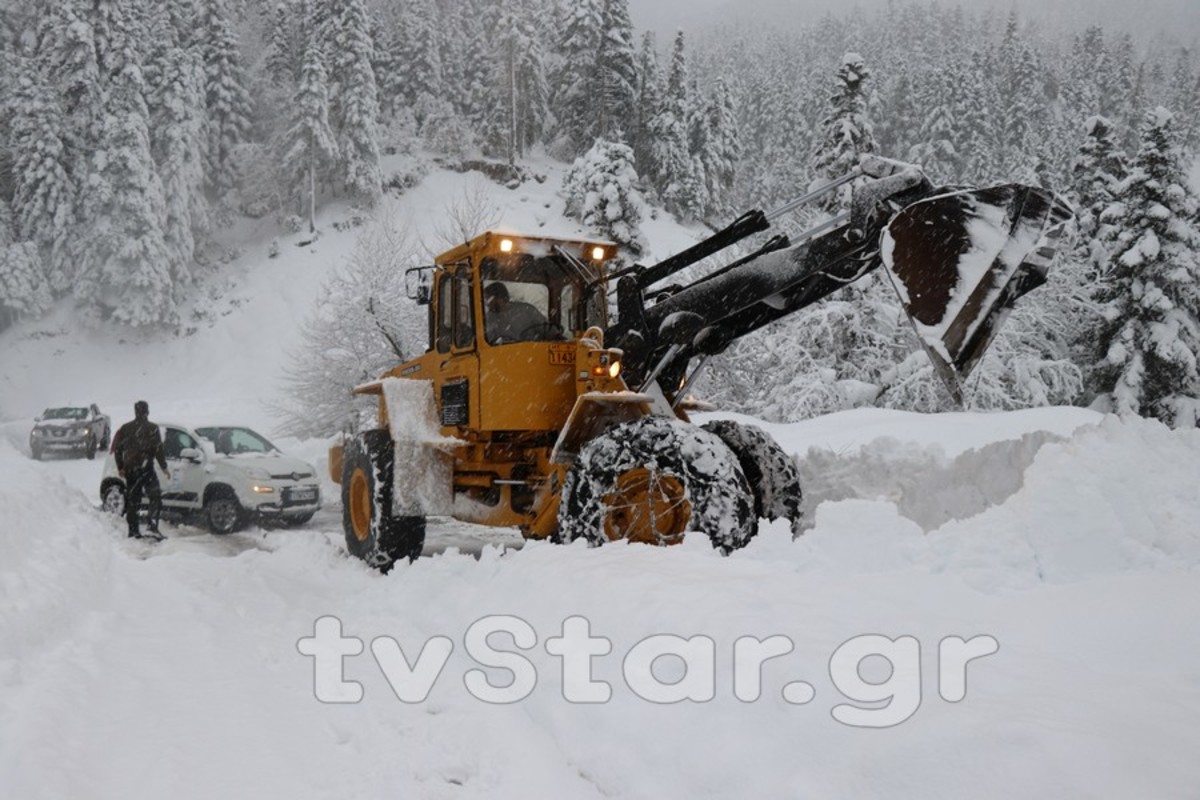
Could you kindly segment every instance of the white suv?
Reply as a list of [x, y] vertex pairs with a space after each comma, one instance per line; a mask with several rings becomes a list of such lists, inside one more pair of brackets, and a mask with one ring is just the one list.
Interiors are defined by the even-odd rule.
[[[160, 424], [165, 455], [171, 474], [168, 480], [157, 466], [164, 512], [203, 517], [214, 534], [226, 534], [237, 530], [251, 518], [292, 526], [306, 523], [320, 507], [320, 491], [315, 468], [304, 461], [284, 455], [266, 439], [249, 428], [234, 426], [209, 426], [192, 429], [173, 424]], [[104, 508], [118, 514], [124, 513], [126, 484], [119, 474], [111, 448], [102, 471], [100, 497]]]

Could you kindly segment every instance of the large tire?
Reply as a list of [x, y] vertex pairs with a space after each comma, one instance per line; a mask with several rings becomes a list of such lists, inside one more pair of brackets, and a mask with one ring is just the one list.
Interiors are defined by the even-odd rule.
[[207, 520], [210, 531], [216, 535], [227, 535], [237, 531], [244, 525], [246, 515], [233, 490], [225, 488], [217, 488], [212, 491], [206, 499], [204, 506], [204, 514]]
[[394, 445], [387, 430], [371, 430], [345, 444], [342, 479], [343, 528], [348, 551], [386, 574], [397, 561], [416, 559], [420, 556], [425, 537], [426, 519], [420, 515], [396, 515], [393, 511], [394, 465]]
[[760, 428], [728, 420], [717, 420], [705, 424], [703, 428], [720, 437], [735, 455], [749, 483], [753, 495], [756, 516], [770, 520], [789, 519], [793, 533], [798, 533], [801, 515], [802, 491], [798, 469], [794, 459], [787, 455], [774, 439]]
[[698, 427], [669, 418], [649, 417], [614, 427], [584, 446], [564, 482], [559, 510], [559, 537], [567, 541], [582, 538], [594, 544], [621, 539], [664, 545], [677, 543], [689, 529], [707, 535], [715, 548], [726, 554], [747, 544], [758, 530], [748, 483], [731, 451], [718, 437]]

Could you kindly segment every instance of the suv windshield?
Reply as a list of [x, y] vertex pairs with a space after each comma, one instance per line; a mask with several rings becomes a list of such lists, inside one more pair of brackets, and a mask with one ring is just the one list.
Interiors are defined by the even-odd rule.
[[58, 419], [79, 420], [86, 419], [88, 415], [88, 409], [80, 407], [47, 408], [42, 415], [43, 419]]
[[244, 427], [202, 427], [196, 429], [197, 434], [207, 440], [212, 442], [217, 453], [226, 455], [249, 454], [263, 454], [277, 451], [276, 447], [266, 439], [252, 430]]

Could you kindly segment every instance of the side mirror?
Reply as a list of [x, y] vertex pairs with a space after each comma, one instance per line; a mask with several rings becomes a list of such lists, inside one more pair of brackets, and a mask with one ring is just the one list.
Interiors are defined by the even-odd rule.
[[180, 451], [180, 458], [195, 463], [200, 463], [203, 459], [201, 451], [194, 448], [185, 448]]
[[427, 305], [431, 302], [434, 266], [423, 266], [405, 270], [405, 285], [407, 297], [422, 305]]

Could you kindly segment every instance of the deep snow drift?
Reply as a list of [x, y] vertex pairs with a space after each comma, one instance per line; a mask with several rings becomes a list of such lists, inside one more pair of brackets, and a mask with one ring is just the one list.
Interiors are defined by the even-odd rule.
[[[96, 401], [119, 424], [143, 395], [161, 420], [231, 419], [272, 430], [263, 402], [277, 390], [289, 334], [308, 309], [324, 273], [348, 253], [353, 234], [331, 232], [315, 247], [267, 260], [265, 244], [245, 246], [250, 266], [215, 318], [192, 335], [164, 341], [79, 329], [66, 315], [0, 334], [0, 707], [0, 788], [11, 798], [678, 797], [1194, 797], [1200, 774], [1194, 753], [1200, 700], [1200, 434], [1073, 409], [929, 416], [863, 409], [792, 425], [761, 424], [798, 458], [805, 481], [806, 533], [794, 541], [784, 524], [765, 525], [750, 546], [725, 559], [694, 537], [677, 548], [553, 546], [434, 520], [426, 557], [382, 577], [344, 555], [335, 487], [325, 484], [326, 507], [306, 528], [292, 531], [249, 530], [220, 539], [188, 525], [166, 525], [167, 542], [150, 546], [123, 539], [122, 524], [97, 510], [100, 460], [30, 460], [25, 442], [32, 416], [46, 404]], [[579, 619], [610, 648], [591, 657], [592, 681], [608, 683], [608, 702], [584, 703], [555, 641]], [[361, 684], [361, 703], [320, 702], [358, 692], [319, 673], [311, 639], [335, 618], [364, 649], [344, 660], [345, 681]], [[545, 185], [511, 191], [487, 186], [514, 229], [555, 221], [554, 176]], [[420, 224], [472, 177], [437, 173], [393, 209]], [[743, 638], [786, 637], [792, 649], [747, 672]], [[389, 681], [408, 692], [400, 657], [433, 682], [427, 697], [401, 702]], [[668, 252], [687, 243], [689, 233], [661, 219], [647, 233]], [[503, 630], [486, 640], [517, 672], [486, 666], [479, 636], [489, 624]], [[324, 471], [324, 442], [278, 442]], [[954, 637], [999, 649], [958, 665]], [[478, 698], [507, 692], [522, 698], [506, 705]], [[420, 672], [446, 651], [440, 673]]]

